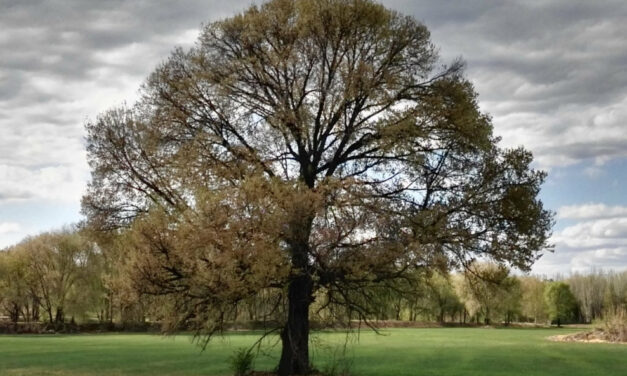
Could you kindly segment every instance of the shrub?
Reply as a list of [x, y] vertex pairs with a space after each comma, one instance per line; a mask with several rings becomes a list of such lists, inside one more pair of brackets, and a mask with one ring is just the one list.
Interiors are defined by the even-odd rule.
[[618, 342], [627, 342], [627, 308], [620, 308], [613, 310], [608, 310], [605, 316], [605, 330], [608, 336], [608, 340]]
[[231, 369], [234, 373], [235, 376], [243, 376], [247, 375], [251, 372], [253, 364], [254, 359], [254, 355], [250, 349], [246, 348], [240, 348], [235, 351], [233, 355], [230, 359], [230, 363]]

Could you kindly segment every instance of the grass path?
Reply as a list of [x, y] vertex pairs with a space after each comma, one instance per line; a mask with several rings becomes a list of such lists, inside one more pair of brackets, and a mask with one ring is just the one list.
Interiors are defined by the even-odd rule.
[[[369, 332], [361, 332], [358, 343], [351, 338], [347, 358], [350, 363], [353, 374], [362, 376], [421, 375], [441, 376], [454, 375], [510, 375], [588, 376], [592, 375], [627, 376], [627, 346], [604, 344], [558, 343], [547, 341], [548, 336], [568, 333], [569, 330], [527, 329], [435, 328], [431, 329], [390, 329], [379, 335]], [[57, 375], [61, 376], [132, 375], [229, 375], [227, 360], [235, 349], [252, 343], [257, 337], [250, 333], [237, 334], [214, 340], [203, 353], [191, 343], [188, 336], [166, 337], [156, 335], [116, 334], [58, 336], [0, 336], [0, 375], [12, 376]], [[339, 351], [347, 336], [340, 333], [320, 333], [315, 336], [316, 348], [313, 362], [322, 369], [328, 366]], [[276, 365], [277, 348], [257, 359], [255, 369], [270, 369]]]

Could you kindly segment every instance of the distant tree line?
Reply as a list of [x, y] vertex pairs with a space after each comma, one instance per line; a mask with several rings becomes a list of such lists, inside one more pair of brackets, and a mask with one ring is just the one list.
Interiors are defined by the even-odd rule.
[[[98, 324], [111, 327], [164, 322], [173, 302], [145, 290], [127, 271], [133, 264], [124, 246], [133, 240], [122, 234], [103, 238], [72, 227], [28, 238], [0, 252], [0, 320], [6, 324], [37, 323], [49, 329], [60, 330], [79, 324]], [[358, 303], [361, 298], [364, 305], [380, 307], [369, 319], [373, 322], [387, 320], [435, 322], [443, 324], [508, 324], [519, 322], [541, 324], [588, 323], [602, 320], [627, 309], [627, 271], [621, 272], [597, 270], [587, 274], [577, 274], [552, 278], [513, 274], [507, 267], [492, 263], [473, 262], [463, 272], [431, 271], [418, 275], [409, 282], [397, 281], [387, 286], [359, 292], [360, 296], [349, 297]], [[285, 307], [282, 295], [270, 290], [266, 293], [238, 302], [231, 318], [232, 323], [262, 324], [280, 318]], [[338, 318], [345, 322], [358, 318], [357, 314], [329, 300], [325, 294], [319, 294], [311, 308], [311, 314], [321, 326], [338, 325]]]

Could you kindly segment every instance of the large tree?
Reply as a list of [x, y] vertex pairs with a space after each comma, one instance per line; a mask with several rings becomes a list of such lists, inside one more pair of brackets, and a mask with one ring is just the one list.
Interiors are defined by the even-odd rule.
[[195, 48], [177, 50], [151, 74], [143, 87], [141, 100], [133, 107], [112, 109], [87, 125], [88, 155], [93, 177], [82, 206], [92, 225], [107, 230], [128, 228], [128, 248], [133, 254], [132, 280], [146, 293], [168, 295], [173, 321], [195, 326], [201, 333], [212, 334], [234, 317], [237, 303], [262, 293], [276, 298], [283, 347], [278, 372], [282, 375], [310, 372], [308, 343], [310, 307], [315, 296], [323, 307], [343, 307], [347, 318], [367, 320], [371, 317], [369, 294], [417, 275], [416, 271], [466, 265], [477, 257], [488, 258], [527, 270], [545, 246], [552, 219], [537, 197], [545, 173], [530, 169], [532, 154], [521, 148], [509, 150], [498, 148], [489, 117], [479, 111], [473, 85], [463, 77], [461, 61], [443, 66], [423, 24], [368, 0], [275, 0], [204, 27]]

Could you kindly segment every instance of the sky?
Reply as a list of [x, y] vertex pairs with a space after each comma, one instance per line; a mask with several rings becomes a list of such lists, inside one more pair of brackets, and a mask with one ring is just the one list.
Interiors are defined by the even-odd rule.
[[[564, 0], [450, 1], [383, 0], [385, 6], [415, 17], [428, 27], [445, 63], [461, 56], [467, 63], [467, 75], [478, 91], [481, 109], [492, 115], [495, 134], [502, 137], [502, 147], [524, 146], [535, 154], [534, 166], [549, 173], [540, 195], [546, 207], [557, 213], [552, 239], [555, 251], [544, 255], [535, 265], [532, 273], [550, 275], [604, 269], [627, 270], [627, 36], [627, 0]], [[90, 175], [86, 161], [84, 124], [108, 108], [124, 103], [133, 103], [145, 78], [177, 46], [192, 46], [202, 25], [229, 16], [248, 7], [255, 1], [171, 0], [0, 0], [0, 249], [29, 236], [81, 220], [79, 201]]]

